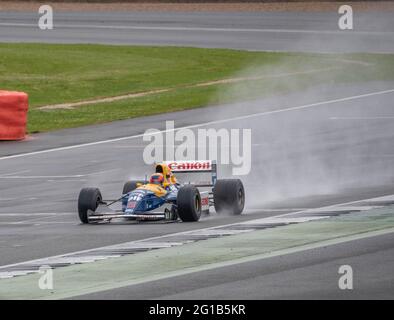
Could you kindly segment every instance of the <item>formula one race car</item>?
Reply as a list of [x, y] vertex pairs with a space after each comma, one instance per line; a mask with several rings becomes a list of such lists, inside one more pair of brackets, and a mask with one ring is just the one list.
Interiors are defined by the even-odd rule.
[[[124, 185], [122, 195], [118, 200], [103, 200], [100, 190], [96, 188], [83, 188], [80, 192], [78, 202], [78, 209], [79, 217], [82, 223], [87, 223], [105, 221], [110, 221], [115, 218], [124, 218], [132, 220], [181, 220], [185, 222], [199, 221], [202, 212], [208, 214], [210, 207], [214, 207], [217, 213], [241, 214], [244, 208], [245, 200], [245, 194], [242, 182], [238, 179], [217, 179], [217, 164], [213, 161], [175, 161], [156, 164], [155, 173], [151, 175], [149, 181], [146, 179], [138, 181], [127, 181]], [[210, 182], [180, 184], [173, 173], [211, 173]], [[109, 207], [119, 201], [122, 205], [122, 210], [113, 210]], [[208, 191], [200, 191], [201, 187]], [[157, 209], [162, 209], [158, 213]], [[104, 208], [104, 212], [100, 209]]]

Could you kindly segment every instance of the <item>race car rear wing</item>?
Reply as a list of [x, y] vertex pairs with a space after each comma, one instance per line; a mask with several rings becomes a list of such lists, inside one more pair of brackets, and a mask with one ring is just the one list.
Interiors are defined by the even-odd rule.
[[216, 161], [212, 160], [192, 160], [190, 161], [164, 161], [163, 164], [165, 164], [169, 167], [172, 172], [177, 173], [199, 173], [204, 172], [211, 173], [211, 184], [206, 184], [202, 185], [202, 184], [196, 185], [202, 187], [207, 186], [207, 187], [215, 185], [217, 178], [217, 166]]

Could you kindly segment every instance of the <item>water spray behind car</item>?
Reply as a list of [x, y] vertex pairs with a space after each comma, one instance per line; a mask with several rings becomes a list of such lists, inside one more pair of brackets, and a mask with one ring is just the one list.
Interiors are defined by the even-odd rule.
[[[384, 154], [386, 150], [390, 150], [390, 141], [380, 141], [374, 144], [370, 126], [384, 125], [390, 130], [389, 122], [338, 121], [338, 116], [347, 111], [332, 103], [329, 107], [316, 106], [312, 108], [280, 112], [275, 112], [278, 110], [307, 105], [311, 103], [330, 100], [360, 94], [360, 87], [346, 82], [346, 72], [355, 68], [364, 68], [366, 73], [374, 67], [356, 59], [311, 55], [310, 61], [300, 61], [296, 54], [289, 54], [287, 58], [282, 58], [270, 66], [260, 65], [252, 65], [233, 77], [244, 81], [235, 81], [230, 85], [222, 86], [212, 101], [216, 104], [227, 104], [224, 112], [214, 108], [210, 110], [212, 119], [223, 119], [245, 115], [247, 110], [250, 115], [257, 114], [257, 116], [220, 124], [220, 127], [233, 128], [250, 128], [252, 133], [252, 163], [250, 173], [242, 177], [248, 197], [247, 207], [259, 208], [279, 204], [284, 200], [319, 195], [330, 195], [354, 188], [372, 187], [392, 183], [394, 179], [394, 169], [384, 157], [372, 156], [376, 154]], [[374, 111], [370, 108], [352, 108], [353, 113], [348, 115], [356, 119]], [[364, 91], [380, 90], [385, 84], [371, 81], [366, 83]], [[223, 167], [227, 175], [230, 169]], [[330, 89], [335, 86], [335, 90]]]

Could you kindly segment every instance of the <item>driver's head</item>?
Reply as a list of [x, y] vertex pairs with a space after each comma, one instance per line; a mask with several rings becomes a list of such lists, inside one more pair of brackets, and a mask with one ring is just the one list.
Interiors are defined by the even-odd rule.
[[172, 174], [171, 170], [167, 164], [165, 164], [161, 163], [161, 164], [156, 165], [155, 172], [163, 174], [164, 180], [166, 182], [171, 180], [170, 177]]
[[162, 185], [164, 181], [164, 177], [162, 173], [155, 173], [151, 175], [150, 180], [149, 182], [153, 184], [157, 184]]

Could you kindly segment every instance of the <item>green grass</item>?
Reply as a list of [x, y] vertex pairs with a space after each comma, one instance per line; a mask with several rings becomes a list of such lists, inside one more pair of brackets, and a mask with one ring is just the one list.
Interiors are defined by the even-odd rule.
[[[317, 84], [324, 84], [381, 80], [393, 80], [394, 55], [355, 54], [351, 55], [278, 53], [237, 51], [237, 50], [165, 47], [83, 45], [22, 44], [0, 44], [0, 89], [25, 91], [29, 94], [30, 106], [28, 132], [39, 132], [99, 123], [166, 112], [188, 109], [219, 103], [236, 101], [304, 89]], [[168, 92], [108, 103], [99, 103], [70, 110], [39, 110], [40, 106], [140, 92], [167, 88], [171, 88]], [[192, 87], [198, 83], [236, 77], [245, 75], [265, 75], [266, 79], [247, 81], [236, 84], [220, 84], [207, 87]], [[330, 70], [308, 74], [297, 74], [277, 77], [281, 74], [302, 72], [308, 70], [334, 68]], [[344, 59], [368, 62], [368, 66], [344, 61]]]
[[235, 71], [241, 69], [256, 60], [271, 63], [275, 62], [279, 57], [273, 54], [267, 54], [262, 58], [259, 54], [227, 50], [213, 50], [186, 48], [160, 47], [81, 45], [18, 44], [0, 44], [0, 81], [2, 88], [22, 90], [29, 92], [32, 107], [43, 105], [77, 101], [97, 97], [104, 97], [156, 89], [173, 87], [218, 79], [230, 76]]

